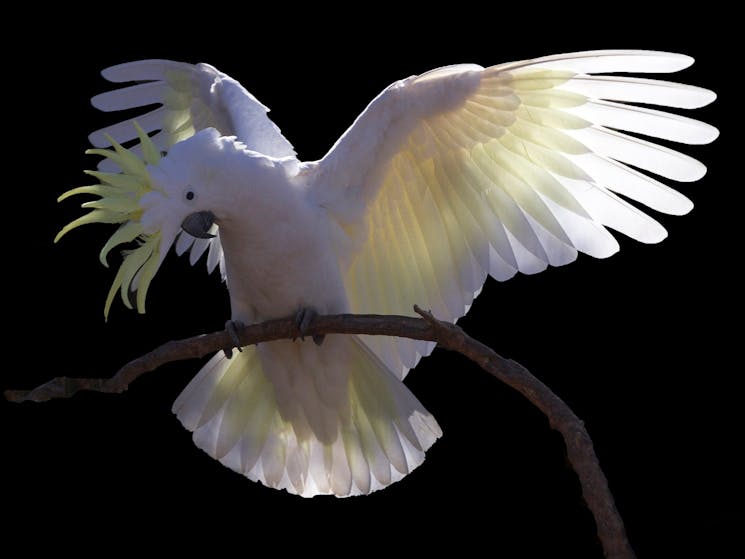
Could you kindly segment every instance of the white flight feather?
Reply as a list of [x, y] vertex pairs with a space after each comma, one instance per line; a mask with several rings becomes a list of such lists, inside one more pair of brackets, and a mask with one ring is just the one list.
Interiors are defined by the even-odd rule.
[[[487, 273], [503, 281], [517, 272], [538, 273], [550, 265], [562, 265], [575, 259], [578, 251], [605, 258], [619, 249], [604, 225], [644, 242], [660, 242], [667, 234], [659, 223], [613, 193], [617, 192], [665, 213], [683, 214], [693, 206], [685, 196], [626, 164], [678, 181], [694, 181], [702, 177], [706, 168], [691, 157], [621, 131], [690, 144], [708, 144], [719, 134], [712, 126], [671, 113], [623, 104], [633, 102], [680, 108], [696, 108], [715, 100], [712, 92], [698, 87], [634, 77], [589, 75], [600, 72], [662, 73], [679, 71], [694, 62], [686, 55], [646, 51], [596, 51], [553, 56], [484, 68], [472, 65], [450, 66], [397, 82], [379, 94], [315, 168], [314, 194], [318, 202], [353, 235], [358, 234], [363, 248], [349, 262], [346, 283], [352, 311], [412, 314], [412, 304], [429, 306], [443, 319], [454, 320], [465, 314]], [[380, 338], [364, 339], [393, 370], [404, 372], [431, 348], [414, 341]]]

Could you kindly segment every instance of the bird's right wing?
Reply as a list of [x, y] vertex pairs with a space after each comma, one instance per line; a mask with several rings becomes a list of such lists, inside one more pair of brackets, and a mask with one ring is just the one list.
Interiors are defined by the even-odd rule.
[[[296, 156], [292, 146], [283, 136], [279, 129], [267, 116], [268, 109], [235, 80], [207, 64], [191, 64], [166, 60], [143, 60], [111, 66], [101, 72], [104, 78], [113, 83], [136, 82], [131, 85], [97, 95], [92, 98], [92, 104], [101, 111], [108, 112], [136, 109], [158, 105], [147, 112], [95, 131], [88, 138], [95, 147], [103, 148], [111, 146], [110, 138], [122, 144], [138, 139], [133, 120], [139, 124], [160, 151], [166, 152], [175, 144], [192, 136], [198, 131], [210, 127], [217, 129], [223, 135], [234, 135], [251, 150], [277, 158]], [[219, 236], [212, 239], [197, 239], [183, 231], [176, 242], [176, 250], [179, 256], [191, 248], [190, 261], [193, 265], [208, 250], [207, 269], [212, 272], [219, 264], [224, 278], [224, 262]], [[103, 159], [99, 164], [99, 169], [107, 172], [119, 170], [111, 159]], [[141, 155], [140, 142], [135, 141], [131, 151]], [[212, 233], [217, 234], [219, 229], [215, 225]]]

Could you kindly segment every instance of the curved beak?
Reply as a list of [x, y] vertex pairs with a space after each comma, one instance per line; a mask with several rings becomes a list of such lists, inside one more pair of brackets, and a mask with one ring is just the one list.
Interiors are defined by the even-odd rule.
[[214, 223], [215, 217], [213, 213], [209, 211], [200, 211], [188, 215], [182, 222], [181, 227], [185, 232], [197, 238], [204, 239], [208, 239], [216, 236], [208, 232]]

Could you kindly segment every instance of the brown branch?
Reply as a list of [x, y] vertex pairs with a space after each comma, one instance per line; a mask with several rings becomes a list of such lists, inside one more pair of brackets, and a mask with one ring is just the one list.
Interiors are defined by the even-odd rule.
[[[500, 356], [488, 347], [470, 337], [459, 327], [451, 323], [439, 321], [432, 314], [414, 306], [415, 310], [423, 319], [399, 316], [363, 315], [332, 315], [316, 316], [305, 335], [344, 334], [361, 334], [395, 336], [435, 342], [442, 347], [463, 354], [494, 376], [519, 392], [546, 415], [552, 428], [560, 432], [564, 439], [569, 459], [580, 480], [584, 499], [595, 519], [597, 529], [606, 557], [614, 559], [629, 559], [635, 556], [626, 536], [623, 523], [593, 448], [592, 441], [582, 422], [562, 400], [520, 364]], [[201, 357], [232, 346], [231, 338], [225, 330], [176, 341], [171, 341], [128, 363], [110, 379], [95, 379], [58, 377], [30, 391], [5, 390], [5, 397], [12, 402], [34, 401], [41, 402], [56, 398], [69, 398], [79, 391], [84, 390], [112, 393], [123, 393], [132, 382], [142, 375], [172, 361]], [[294, 318], [285, 318], [247, 326], [238, 332], [242, 346], [275, 340], [295, 338], [299, 335]]]

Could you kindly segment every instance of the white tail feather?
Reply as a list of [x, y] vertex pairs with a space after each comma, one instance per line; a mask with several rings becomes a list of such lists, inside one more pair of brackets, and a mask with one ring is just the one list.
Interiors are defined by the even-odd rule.
[[365, 494], [382, 488], [400, 479], [423, 462], [425, 452], [442, 433], [434, 419], [409, 391], [361, 341], [353, 337], [331, 335], [320, 348], [311, 343], [274, 342], [246, 348], [229, 360], [219, 353], [209, 361], [174, 403], [173, 409], [186, 428], [194, 432], [195, 444], [228, 467], [270, 487], [281, 489], [307, 497], [319, 494], [342, 496]]

